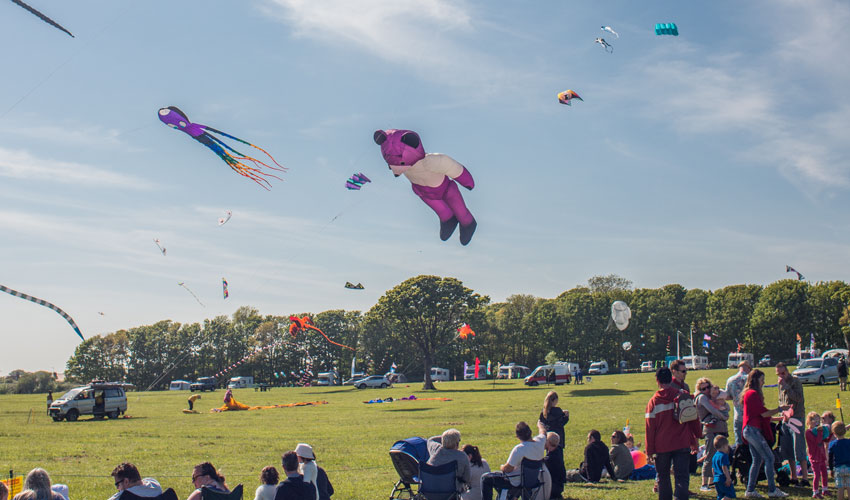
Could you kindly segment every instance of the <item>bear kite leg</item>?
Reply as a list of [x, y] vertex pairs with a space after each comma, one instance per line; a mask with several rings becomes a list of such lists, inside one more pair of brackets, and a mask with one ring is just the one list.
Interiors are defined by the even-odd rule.
[[440, 238], [443, 242], [450, 238], [458, 224], [458, 219], [453, 215], [453, 211], [445, 201], [438, 199], [430, 199], [420, 195], [421, 200], [434, 210], [438, 216], [440, 223]]
[[460, 241], [462, 245], [467, 245], [471, 240], [477, 226], [477, 223], [471, 213], [466, 206], [462, 196], [455, 182], [450, 182], [448, 187], [443, 195], [443, 199], [451, 210], [454, 216], [460, 224]]

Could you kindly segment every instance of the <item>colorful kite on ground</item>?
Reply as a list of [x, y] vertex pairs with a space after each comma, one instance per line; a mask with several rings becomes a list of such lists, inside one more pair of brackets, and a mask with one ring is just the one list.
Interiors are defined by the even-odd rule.
[[623, 331], [628, 327], [631, 316], [631, 312], [629, 307], [624, 301], [616, 301], [612, 304], [611, 311], [611, 318], [619, 331]]
[[301, 318], [292, 315], [288, 318], [291, 322], [289, 329], [289, 332], [293, 339], [296, 338], [298, 333], [304, 332], [309, 329], [319, 332], [326, 340], [332, 344], [355, 351], [355, 349], [350, 347], [333, 341], [320, 329], [313, 325], [311, 318], [308, 315]]
[[468, 324], [464, 323], [462, 326], [457, 329], [459, 338], [466, 340], [470, 335], [474, 337], [475, 333]]
[[613, 53], [613, 46], [612, 46], [602, 38], [596, 38], [594, 42], [600, 44], [604, 48], [606, 52]]
[[166, 248], [162, 246], [159, 239], [154, 238], [154, 240], [153, 240], [163, 256], [166, 256]]
[[[267, 152], [261, 148], [248, 142], [208, 126], [190, 122], [186, 115], [178, 107], [170, 106], [166, 108], [161, 108], [158, 113], [159, 119], [168, 126], [184, 132], [214, 152], [237, 173], [252, 180], [265, 189], [269, 190], [271, 186], [266, 178], [271, 177], [280, 180], [280, 178], [270, 173], [263, 171], [263, 167], [277, 171], [286, 171], [287, 169], [281, 165]], [[270, 165], [258, 159], [245, 155], [229, 146], [211, 133], [226, 137], [254, 148], [261, 151], [269, 157], [275, 166]], [[244, 163], [240, 160], [246, 160], [251, 162], [253, 166]]]
[[56, 312], [60, 315], [67, 321], [82, 340], [85, 340], [78, 326], [72, 318], [60, 308], [51, 303], [39, 298], [28, 295], [9, 288], [2, 285], [0, 285], [0, 291], [7, 293], [11, 295], [40, 305], [48, 308]]
[[178, 282], [178, 285], [182, 287], [190, 293], [201, 306], [205, 307], [205, 306], [199, 299], [195, 293], [188, 288], [185, 284], [185, 282]]
[[219, 226], [222, 226], [229, 221], [232, 216], [232, 211], [229, 210], [225, 211], [225, 217], [218, 218], [218, 222]]
[[559, 102], [566, 105], [571, 106], [571, 100], [575, 98], [583, 102], [583, 100], [575, 91], [571, 90], [566, 90], [566, 91], [559, 93], [557, 97], [558, 97]]
[[226, 299], [229, 297], [228, 286], [228, 284], [225, 278], [222, 278], [222, 280], [223, 298]]
[[364, 286], [360, 283], [359, 283], [355, 285], [350, 282], [346, 282], [345, 284], [345, 288], [347, 289], [358, 290], [363, 290]]
[[679, 36], [678, 29], [675, 23], [656, 23], [655, 26], [655, 33], [659, 36], [664, 35]]
[[345, 185], [347, 189], [352, 190], [360, 190], [362, 186], [366, 183], [371, 183], [371, 180], [361, 173], [354, 174], [347, 180]]
[[277, 405], [261, 406], [249, 406], [237, 401], [232, 397], [220, 407], [212, 409], [209, 411], [217, 413], [225, 411], [236, 411], [259, 410], [294, 407], [307, 406], [311, 406], [329, 404], [325, 401], [301, 402]]
[[615, 35], [618, 39], [619, 37], [618, 33], [614, 31], [612, 27], [608, 26], [601, 26], [601, 30], [606, 31]]
[[382, 156], [395, 176], [405, 175], [411, 183], [414, 193], [437, 214], [440, 222], [440, 239], [444, 241], [449, 240], [459, 223], [461, 244], [466, 245], [470, 242], [477, 226], [477, 222], [467, 207], [457, 186], [457, 183], [470, 190], [474, 188], [474, 180], [467, 169], [448, 155], [432, 153], [426, 154], [419, 135], [413, 130], [379, 130], [374, 133], [373, 139], [381, 148]]
[[787, 265], [786, 266], [786, 273], [791, 272], [796, 273], [798, 280], [805, 280], [805, 277], [799, 272], [792, 267]]
[[32, 7], [20, 0], [10, 0], [14, 3], [18, 5], [31, 13], [39, 18], [46, 23], [64, 32], [73, 38], [74, 38], [74, 35], [66, 29], [51, 19]]
[[397, 398], [388, 397], [383, 399], [375, 399], [367, 401], [363, 401], [364, 404], [389, 403], [403, 401], [453, 401], [449, 398], [442, 397], [428, 398], [418, 398], [414, 395], [412, 395], [407, 397]]

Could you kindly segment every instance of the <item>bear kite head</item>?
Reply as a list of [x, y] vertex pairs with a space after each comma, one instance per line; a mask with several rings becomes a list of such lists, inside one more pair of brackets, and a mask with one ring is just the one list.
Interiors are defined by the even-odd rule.
[[419, 136], [416, 132], [408, 130], [396, 130], [393, 129], [385, 131], [381, 130], [376, 131], [373, 136], [375, 143], [381, 146], [381, 152], [384, 159], [395, 175], [399, 176], [411, 167], [417, 162], [425, 157], [425, 152]]

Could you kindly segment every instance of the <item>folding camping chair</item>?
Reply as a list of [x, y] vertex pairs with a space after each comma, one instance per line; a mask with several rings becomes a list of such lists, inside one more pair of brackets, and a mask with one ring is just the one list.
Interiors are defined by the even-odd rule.
[[427, 445], [425, 440], [420, 437], [413, 437], [398, 441], [391, 447], [389, 454], [393, 464], [399, 476], [399, 479], [391, 493], [390, 500], [401, 499], [410, 499], [414, 498], [416, 493], [413, 490], [413, 485], [419, 485], [419, 467], [420, 463], [425, 463], [428, 459]]
[[520, 468], [520, 486], [509, 489], [507, 497], [512, 500], [522, 499], [523, 500], [540, 500], [543, 490], [543, 460], [531, 460], [523, 457]]
[[415, 498], [418, 500], [459, 500], [459, 496], [457, 492], [456, 478], [457, 474], [457, 462], [453, 461], [437, 466], [431, 466], [424, 462], [419, 464], [419, 474], [420, 484], [418, 492]]
[[125, 491], [121, 494], [120, 498], [123, 500], [178, 500], [178, 497], [175, 492], [172, 488], [167, 488], [163, 493], [158, 496], [154, 497], [142, 497], [135, 494], [129, 491]]
[[208, 488], [201, 488], [201, 494], [202, 500], [242, 500], [243, 496], [243, 487], [240, 483], [229, 493], [224, 493], [215, 491]]

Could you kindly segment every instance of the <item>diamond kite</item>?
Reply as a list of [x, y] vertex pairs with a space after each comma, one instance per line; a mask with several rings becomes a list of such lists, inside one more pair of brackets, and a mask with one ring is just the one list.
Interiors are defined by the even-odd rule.
[[[264, 171], [263, 168], [284, 172], [288, 169], [279, 164], [270, 154], [260, 147], [216, 129], [205, 125], [190, 122], [185, 113], [175, 106], [170, 106], [159, 110], [158, 117], [166, 125], [187, 134], [214, 152], [237, 173], [252, 180], [268, 191], [271, 186], [267, 178], [269, 177], [282, 180], [274, 174]], [[261, 151], [272, 160], [275, 167], [253, 157], [245, 155], [229, 146], [219, 138], [215, 137], [212, 133], [237, 141]], [[250, 161], [254, 166], [243, 163], [242, 160]]]
[[28, 295], [1, 285], [0, 286], [0, 291], [7, 293], [11, 295], [46, 307], [54, 311], [63, 317], [70, 325], [81, 339], [85, 340], [78, 326], [72, 318], [60, 308], [51, 303], [39, 298]]

